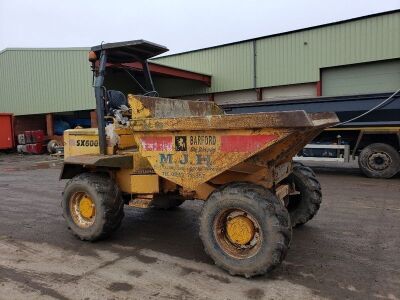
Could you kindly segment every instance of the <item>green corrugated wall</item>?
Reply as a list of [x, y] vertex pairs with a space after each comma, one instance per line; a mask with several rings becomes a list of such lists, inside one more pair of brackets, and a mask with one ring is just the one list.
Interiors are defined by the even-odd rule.
[[198, 51], [186, 54], [176, 55], [153, 60], [158, 63], [183, 69], [212, 75], [212, 88], [200, 87], [202, 88], [195, 88], [181, 85], [179, 81], [169, 81], [169, 90], [161, 88], [161, 92], [168, 95], [193, 94], [221, 91], [246, 89], [253, 86], [253, 42], [246, 42], [231, 46], [209, 49], [202, 51]]
[[380, 93], [394, 91], [400, 88], [400, 59], [398, 60], [393, 60], [346, 66], [342, 67], [329, 68], [324, 70], [321, 75], [322, 79], [322, 96], [328, 96], [349, 95], [365, 93]]
[[[266, 87], [319, 81], [321, 68], [396, 58], [400, 58], [400, 11], [388, 14], [376, 16], [292, 33], [263, 38], [255, 40], [256, 66], [256, 87]], [[212, 87], [200, 89], [196, 91], [176, 85], [171, 85], [169, 95], [174, 95], [216, 92], [254, 88], [254, 57], [253, 40], [245, 42], [158, 58], [153, 61], [158, 63], [203, 73], [212, 74]]]
[[0, 54], [0, 112], [10, 112], [19, 115], [93, 109], [95, 104], [91, 82], [92, 75], [87, 57], [88, 49], [71, 49], [8, 49]]

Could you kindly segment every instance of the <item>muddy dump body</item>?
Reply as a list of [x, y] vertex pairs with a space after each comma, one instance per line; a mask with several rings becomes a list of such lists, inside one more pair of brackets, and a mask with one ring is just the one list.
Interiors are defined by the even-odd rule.
[[[337, 122], [335, 113], [316, 113], [312, 114], [301, 111], [280, 112], [228, 115], [212, 102], [189, 101], [129, 95], [128, 100], [131, 110], [127, 124], [121, 125], [116, 120], [112, 126], [112, 134], [108, 133], [109, 154], [134, 156], [132, 174], [154, 174], [175, 184], [187, 191], [191, 191], [191, 195], [199, 199], [204, 199], [218, 186], [233, 181], [250, 181], [271, 188], [291, 172], [291, 158], [325, 128]], [[66, 138], [77, 136], [75, 143], [71, 140], [65, 151], [67, 163], [72, 163], [78, 158], [68, 157], [74, 154], [97, 154], [97, 142], [89, 142], [98, 138], [94, 130], [69, 130]], [[77, 146], [82, 134], [86, 134], [85, 140], [89, 140], [87, 148]]]
[[[141, 97], [131, 98], [131, 103], [135, 99], [143, 104], [144, 109], [148, 109], [148, 117], [134, 118], [129, 127], [134, 135], [138, 150], [143, 157], [147, 158], [152, 167], [157, 174], [187, 189], [194, 189], [207, 183], [213, 185], [225, 184], [227, 179], [246, 180], [250, 177], [257, 180], [265, 186], [270, 187], [290, 172], [290, 162], [293, 156], [325, 128], [337, 122], [337, 116], [333, 113], [322, 113], [308, 114], [302, 111], [226, 115], [215, 104], [208, 102], [197, 102], [170, 100]], [[273, 170], [278, 167], [285, 170]]]

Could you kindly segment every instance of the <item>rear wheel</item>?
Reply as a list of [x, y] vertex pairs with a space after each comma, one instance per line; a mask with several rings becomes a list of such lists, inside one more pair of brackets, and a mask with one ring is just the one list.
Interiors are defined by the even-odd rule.
[[268, 190], [261, 186], [245, 182], [239, 182], [224, 186], [214, 191], [205, 203], [200, 216], [200, 236], [204, 245], [206, 253], [214, 260], [215, 264], [226, 270], [233, 275], [241, 275], [247, 277], [263, 274], [275, 268], [285, 258], [291, 238], [291, 229], [290, 220], [287, 210], [277, 198]]
[[319, 209], [322, 199], [321, 187], [314, 173], [311, 168], [307, 167], [300, 163], [294, 162], [292, 174], [290, 174], [288, 178], [289, 182], [293, 183], [297, 193], [289, 196], [289, 201], [287, 207], [290, 215], [292, 227], [300, 226], [306, 223], [316, 215]]
[[374, 143], [366, 147], [361, 151], [358, 162], [359, 166], [362, 171], [367, 177], [376, 178], [390, 178], [400, 171], [400, 155], [398, 151], [393, 147], [387, 144], [383, 143]]
[[107, 174], [99, 173], [83, 173], [76, 176], [69, 181], [64, 189], [62, 203], [63, 215], [69, 227], [76, 236], [83, 240], [93, 241], [101, 239], [106, 237], [119, 227], [124, 216], [123, 207], [124, 204], [119, 190], [115, 183]]

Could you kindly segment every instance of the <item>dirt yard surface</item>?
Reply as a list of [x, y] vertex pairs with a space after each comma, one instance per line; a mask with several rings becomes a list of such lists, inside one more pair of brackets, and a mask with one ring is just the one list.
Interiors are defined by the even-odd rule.
[[200, 201], [187, 201], [178, 209], [166, 212], [148, 209], [125, 208], [126, 215], [121, 228], [108, 240], [94, 243], [80, 242], [69, 232], [61, 215], [60, 200], [65, 181], [58, 181], [60, 162], [45, 156], [24, 156], [0, 154], [0, 299], [214, 299], [400, 299], [400, 177], [390, 180], [369, 179], [360, 175], [357, 169], [315, 168], [323, 188], [323, 204], [317, 217], [301, 228], [294, 230], [291, 248], [285, 262], [270, 274], [248, 280], [240, 277], [233, 277], [215, 266], [205, 253], [198, 235], [198, 217], [201, 206]]

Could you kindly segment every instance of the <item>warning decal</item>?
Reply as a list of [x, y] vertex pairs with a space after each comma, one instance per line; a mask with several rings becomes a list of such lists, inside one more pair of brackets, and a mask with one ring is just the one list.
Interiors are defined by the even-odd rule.
[[145, 137], [141, 137], [141, 145], [144, 151], [172, 151], [173, 149], [172, 136], [143, 136]]

